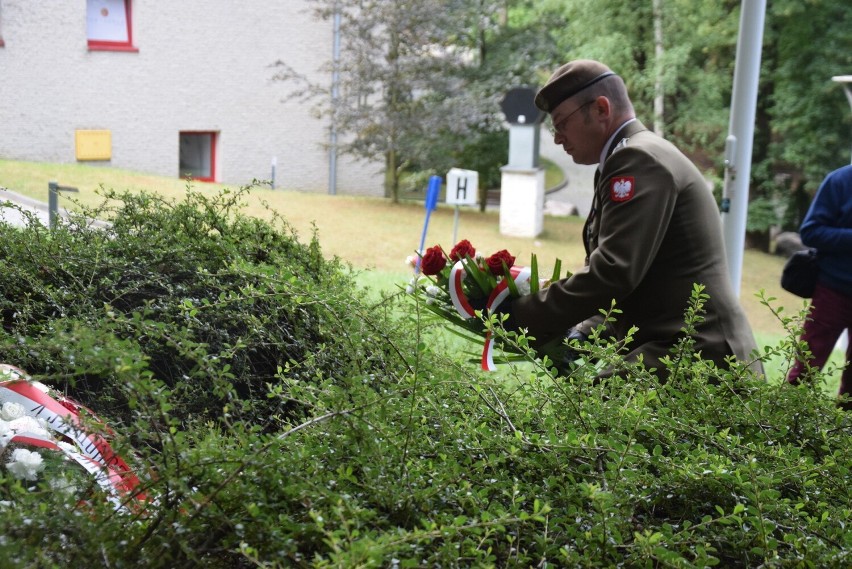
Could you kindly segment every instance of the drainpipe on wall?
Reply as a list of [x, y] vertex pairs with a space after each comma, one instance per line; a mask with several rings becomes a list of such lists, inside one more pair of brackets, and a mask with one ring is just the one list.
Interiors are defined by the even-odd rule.
[[340, 54], [340, 24], [341, 18], [339, 5], [335, 2], [335, 8], [333, 18], [333, 62], [331, 96], [331, 117], [329, 147], [329, 195], [335, 195], [337, 190], [337, 127], [336, 122], [337, 106], [339, 98], [339, 76]]

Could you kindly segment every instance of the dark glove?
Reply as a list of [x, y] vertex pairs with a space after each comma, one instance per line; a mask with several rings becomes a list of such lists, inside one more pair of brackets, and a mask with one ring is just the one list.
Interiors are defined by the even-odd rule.
[[[513, 299], [507, 296], [497, 307], [494, 312], [500, 322], [501, 321], [505, 330], [510, 331], [517, 331], [517, 327], [514, 322], [512, 314], [512, 303]], [[486, 314], [487, 298], [483, 297], [481, 298], [468, 298], [468, 302], [474, 310], [481, 311], [484, 317], [489, 316]], [[508, 319], [502, 322], [503, 314], [509, 314]]]
[[[588, 341], [588, 335], [576, 328], [571, 327], [568, 331], [565, 337], [566, 343], [571, 343], [572, 340], [576, 340], [581, 343]], [[568, 345], [563, 358], [563, 363], [568, 364], [580, 358], [580, 354], [575, 347]]]
[[[513, 300], [511, 297], [506, 297], [496, 308], [493, 313], [497, 316], [498, 321], [502, 322], [503, 328], [507, 331], [511, 331], [518, 332], [518, 327], [515, 321], [512, 310]], [[509, 315], [504, 321], [503, 319], [504, 315]]]
[[467, 298], [468, 302], [475, 311], [480, 311], [484, 312], [486, 308], [488, 297], [480, 297], [478, 298]]

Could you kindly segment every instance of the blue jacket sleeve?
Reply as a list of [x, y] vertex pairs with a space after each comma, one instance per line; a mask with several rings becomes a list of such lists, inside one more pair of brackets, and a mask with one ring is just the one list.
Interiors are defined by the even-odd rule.
[[800, 234], [803, 244], [817, 249], [824, 252], [837, 251], [852, 251], [852, 169], [843, 169], [828, 175], [819, 188], [800, 229]]

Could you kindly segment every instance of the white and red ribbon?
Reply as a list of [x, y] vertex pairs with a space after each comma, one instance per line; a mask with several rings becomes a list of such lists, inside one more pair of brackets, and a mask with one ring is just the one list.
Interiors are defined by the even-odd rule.
[[449, 279], [449, 292], [452, 303], [461, 317], [465, 319], [473, 318], [475, 314], [473, 307], [471, 306], [463, 289], [463, 281], [466, 274], [463, 261], [460, 260], [455, 263], [451, 269]]
[[[468, 300], [463, 288], [463, 282], [466, 272], [462, 261], [457, 261], [451, 269], [449, 281], [449, 293], [454, 306], [461, 317], [467, 319], [475, 316], [475, 312]], [[486, 311], [490, 316], [510, 294], [507, 279], [503, 278], [497, 285], [490, 294], [486, 304]], [[493, 361], [493, 341], [490, 330], [486, 334], [481, 360], [481, 369], [488, 371], [494, 371], [496, 367]], [[530, 279], [531, 271], [530, 267], [522, 267], [512, 266], [509, 270], [517, 287]]]
[[[489, 297], [486, 307], [489, 315], [493, 313], [499, 306], [510, 294], [510, 290], [506, 279], [504, 278], [494, 289]], [[496, 367], [493, 361], [493, 339], [490, 329], [486, 334], [481, 360], [481, 369], [488, 371], [494, 371]], [[516, 267], [514, 266], [510, 268], [510, 272], [516, 285], [519, 286], [530, 279], [531, 271], [530, 267]]]

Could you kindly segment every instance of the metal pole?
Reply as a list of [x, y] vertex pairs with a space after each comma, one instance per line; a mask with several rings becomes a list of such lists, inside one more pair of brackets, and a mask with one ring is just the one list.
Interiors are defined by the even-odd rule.
[[57, 181], [49, 181], [48, 208], [48, 227], [51, 229], [55, 229], [58, 215], [58, 195], [59, 187]]
[[336, 122], [337, 108], [339, 100], [340, 33], [341, 14], [339, 4], [335, 3], [333, 19], [333, 62], [331, 96], [331, 118], [329, 148], [329, 195], [335, 195], [337, 191], [337, 126]]
[[454, 216], [453, 231], [453, 235], [451, 243], [455, 244], [458, 242], [457, 238], [457, 234], [459, 222], [460, 214], [459, 205], [456, 205], [455, 208]]
[[79, 190], [75, 187], [65, 186], [61, 186], [55, 181], [49, 181], [48, 204], [48, 227], [51, 229], [55, 229], [58, 221], [58, 200], [60, 191], [71, 192], [78, 192]]
[[726, 146], [726, 167], [723, 197], [722, 220], [728, 266], [731, 280], [735, 293], [739, 296], [742, 273], [742, 262], [745, 238], [754, 128], [766, 0], [743, 0], [741, 4], [741, 14], [736, 56], [728, 140]]

